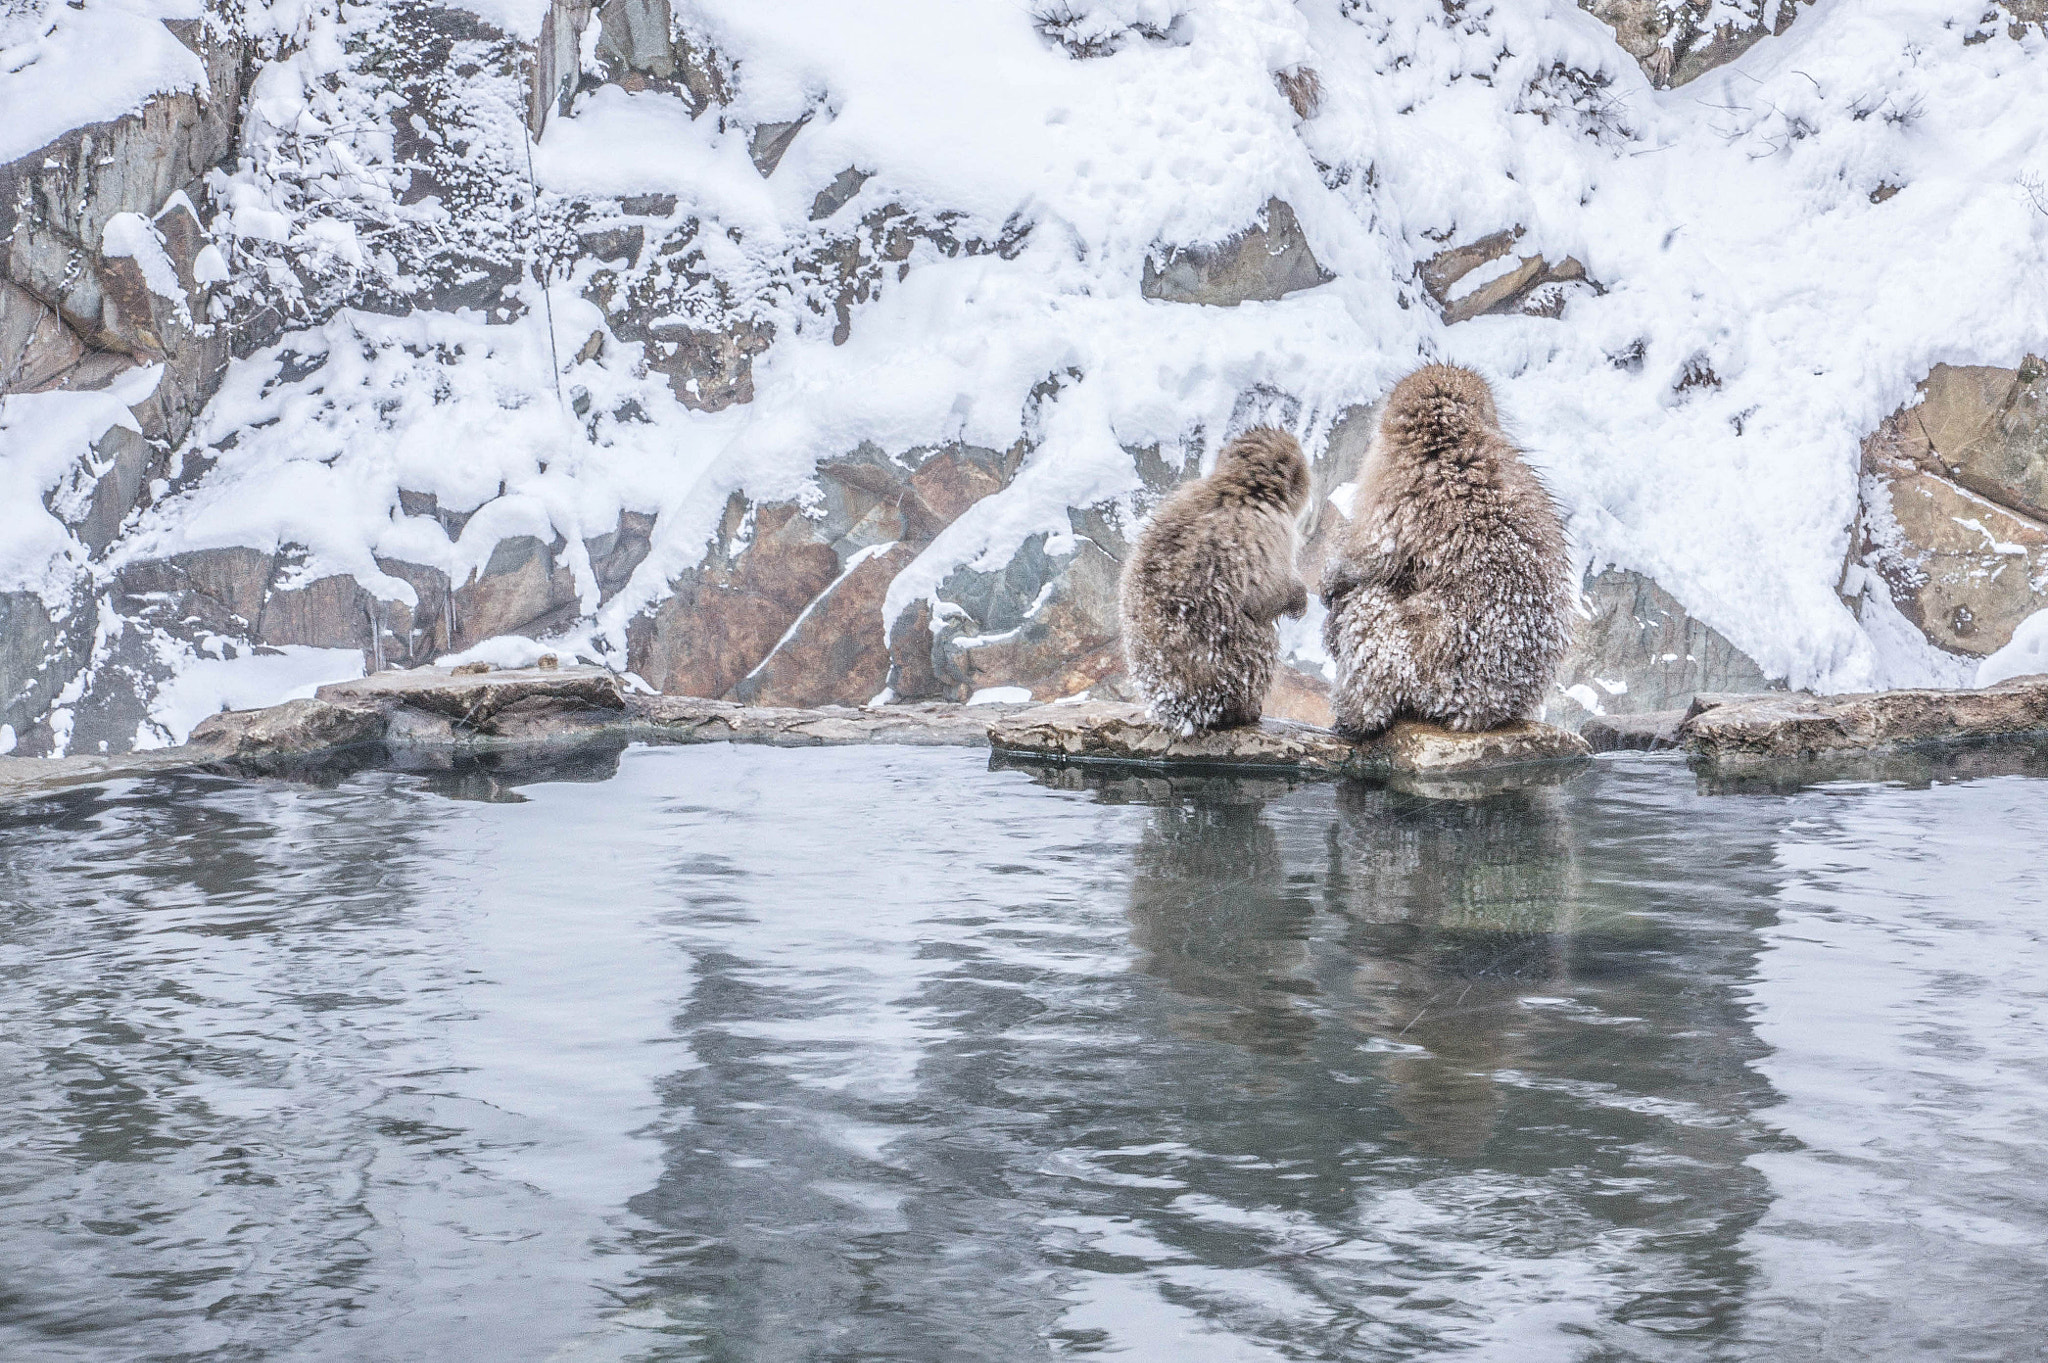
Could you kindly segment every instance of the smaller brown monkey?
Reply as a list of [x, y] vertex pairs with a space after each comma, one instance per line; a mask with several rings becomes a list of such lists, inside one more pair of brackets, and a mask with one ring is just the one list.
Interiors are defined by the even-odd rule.
[[1534, 713], [1569, 641], [1569, 563], [1562, 520], [1547, 490], [1502, 432], [1487, 381], [1467, 368], [1432, 363], [1403, 379], [1390, 395], [1360, 473], [1351, 519], [1334, 544], [1322, 581], [1326, 644], [1339, 669], [1332, 704], [1339, 731], [1370, 736], [1402, 716], [1438, 721], [1456, 730], [1485, 730]]
[[1182, 732], [1258, 723], [1278, 657], [1275, 621], [1282, 615], [1299, 617], [1307, 610], [1307, 589], [1295, 571], [1296, 519], [1308, 500], [1309, 472], [1297, 440], [1282, 430], [1255, 427], [1228, 442], [1210, 475], [1181, 487], [1157, 509], [1125, 563], [1119, 588], [1124, 647], [1130, 673], [1157, 724]]

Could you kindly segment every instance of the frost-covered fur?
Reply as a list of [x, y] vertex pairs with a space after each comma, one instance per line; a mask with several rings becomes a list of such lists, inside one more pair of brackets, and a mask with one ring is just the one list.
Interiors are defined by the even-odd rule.
[[1120, 588], [1123, 641], [1130, 672], [1156, 722], [1182, 732], [1257, 723], [1279, 650], [1274, 622], [1282, 615], [1300, 616], [1307, 608], [1307, 589], [1295, 572], [1296, 519], [1308, 496], [1308, 469], [1296, 439], [1281, 430], [1260, 427], [1244, 433], [1225, 446], [1211, 475], [1182, 487], [1157, 509], [1124, 566]]
[[1485, 379], [1465, 368], [1429, 364], [1395, 387], [1362, 468], [1351, 520], [1331, 550], [1320, 593], [1328, 611], [1323, 637], [1339, 671], [1332, 707], [1341, 731], [1372, 735], [1402, 716], [1429, 719], [1459, 730], [1484, 730], [1535, 713], [1569, 639], [1568, 559], [1563, 527], [1551, 496], [1500, 431], [1494, 400]]

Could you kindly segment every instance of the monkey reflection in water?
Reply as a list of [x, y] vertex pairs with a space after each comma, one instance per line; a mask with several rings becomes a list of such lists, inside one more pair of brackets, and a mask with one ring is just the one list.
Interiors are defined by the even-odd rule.
[[1263, 811], [1266, 804], [1289, 789], [1287, 782], [1198, 777], [1126, 781], [1119, 795], [1155, 806], [1135, 851], [1129, 913], [1132, 944], [1140, 952], [1137, 968], [1198, 1005], [1183, 1023], [1190, 1033], [1226, 1040], [1265, 1054], [1298, 1055], [1315, 1027], [1300, 1000], [1315, 988], [1303, 974], [1308, 961], [1307, 939], [1315, 909], [1311, 885], [1291, 889], [1277, 838]]
[[1521, 1061], [1527, 1020], [1519, 1000], [1550, 988], [1568, 970], [1568, 950], [1582, 897], [1563, 791], [1552, 784], [1528, 784], [1463, 798], [1430, 799], [1382, 787], [1347, 783], [1338, 790], [1339, 832], [1329, 880], [1330, 907], [1345, 918], [1344, 943], [1356, 965], [1348, 1000], [1361, 1029], [1395, 1048], [1386, 1063], [1391, 1105], [1407, 1124], [1401, 1137], [1434, 1154], [1476, 1155], [1495, 1129], [1503, 1099], [1492, 1075]]

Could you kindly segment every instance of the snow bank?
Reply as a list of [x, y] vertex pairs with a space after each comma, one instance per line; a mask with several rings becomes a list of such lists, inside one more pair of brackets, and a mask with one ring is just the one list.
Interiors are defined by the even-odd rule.
[[[764, 196], [786, 236], [799, 230], [812, 197], [847, 165], [874, 171], [859, 201], [961, 210], [985, 233], [1020, 215], [1034, 228], [1020, 256], [926, 263], [864, 310], [842, 347], [792, 315], [755, 373], [756, 400], [703, 471], [706, 497], [660, 565], [673, 571], [699, 551], [708, 509], [733, 487], [778, 496], [812, 463], [869, 438], [889, 449], [953, 438], [1000, 446], [1027, 432], [1038, 442], [1015, 486], [977, 506], [906, 570], [888, 598], [891, 612], [927, 593], [958, 563], [999, 564], [1031, 533], [1067, 534], [1066, 507], [1132, 490], [1131, 446], [1160, 443], [1200, 455], [1214, 448], [1249, 391], [1272, 388], [1299, 399], [1294, 424], [1315, 444], [1345, 405], [1372, 400], [1422, 357], [1468, 363], [1496, 378], [1508, 418], [1568, 508], [1582, 560], [1648, 572], [1773, 673], [1800, 687], [1859, 688], [1895, 671], [1836, 595], [1855, 511], [1859, 441], [1936, 361], [2006, 363], [2042, 344], [2048, 223], [2016, 183], [2048, 163], [2048, 45], [2038, 35], [1970, 44], [1949, 6], [1925, 0], [1820, 7], [1734, 65], [1675, 92], [1655, 92], [1600, 24], [1562, 1], [1451, 17], [1433, 0], [1383, 0], [1369, 9], [1247, 0], [1188, 8], [1169, 41], [1135, 41], [1101, 60], [1073, 61], [1009, 4], [912, 3], [857, 11], [821, 0], [770, 7], [715, 0], [697, 11], [745, 76], [725, 120], [663, 121], [667, 153], [642, 139], [649, 98], [603, 93], [550, 131], [543, 181], [678, 191], [688, 208], [760, 231]], [[1244, 225], [1274, 195], [1291, 203], [1334, 283], [1272, 303], [1220, 309], [1154, 303], [1138, 293], [1144, 258], [1157, 244], [1214, 241]], [[1412, 266], [1451, 242], [1522, 225], [1518, 253], [1580, 259], [1606, 292], [1574, 299], [1565, 318], [1485, 317], [1447, 329], [1419, 297]], [[765, 185], [736, 153], [747, 127], [811, 117]], [[1274, 84], [1273, 72], [1305, 65], [1319, 73], [1322, 109], [1303, 124]], [[1077, 374], [1031, 423], [1026, 394], [1049, 374]], [[626, 167], [594, 168], [602, 146], [632, 149]]]
[[183, 743], [197, 723], [220, 710], [261, 708], [294, 699], [310, 698], [320, 685], [359, 678], [364, 674], [361, 650], [287, 646], [259, 654], [219, 657], [191, 654], [163, 640], [157, 644], [172, 672], [157, 690], [150, 707], [150, 720], [135, 735], [134, 746], [137, 750]]
[[[235, 365], [185, 452], [217, 462], [147, 514], [116, 562], [203, 547], [305, 545], [307, 575], [346, 571], [393, 600], [412, 594], [377, 558], [432, 564], [460, 582], [509, 534], [564, 538], [589, 617], [567, 640], [623, 645], [625, 623], [697, 562], [729, 496], [804, 498], [817, 463], [870, 441], [890, 452], [952, 440], [1033, 447], [1011, 487], [975, 505], [901, 572], [883, 609], [900, 612], [962, 564], [997, 567], [1035, 533], [1071, 544], [1068, 507], [1134, 497], [1134, 447], [1195, 464], [1253, 416], [1291, 425], [1315, 453], [1344, 409], [1373, 400], [1424, 358], [1471, 364], [1495, 379], [1507, 419], [1568, 510], [1580, 561], [1647, 572], [1776, 677], [1826, 690], [1930, 680], [1939, 660], [1874, 635], [1836, 596], [1856, 509], [1859, 442], [1936, 362], [2009, 364], [2042, 345], [2048, 293], [2048, 219], [2018, 183], [2048, 169], [2048, 39], [1970, 38], [1946, 0], [1848, 0], [1816, 6], [1732, 65], [1676, 91], [1656, 92], [1603, 26], [1563, 0], [1447, 10], [1435, 0], [1063, 4], [943, 0], [851, 7], [836, 0], [698, 0], [677, 12], [739, 71], [731, 107], [692, 119], [676, 97], [604, 87], [552, 122], [532, 161], [545, 203], [580, 194], [674, 193], [676, 221], [699, 217], [721, 280], [754, 289], [777, 339], [754, 366], [754, 401], [713, 414], [686, 410], [580, 295], [593, 261], [499, 326], [471, 314], [342, 315]], [[835, 230], [808, 217], [817, 194], [849, 167], [869, 173], [845, 216], [895, 204], [915, 214], [956, 213], [961, 237], [1029, 228], [1014, 255], [943, 255], [926, 245], [857, 312], [843, 345], [797, 295], [761, 284]], [[1289, 203], [1332, 282], [1278, 300], [1224, 308], [1162, 303], [1140, 293], [1146, 258], [1166, 247], [1226, 239], [1274, 197]], [[1443, 248], [1519, 226], [1518, 253], [1578, 259], [1602, 288], [1574, 296], [1562, 319], [1490, 315], [1447, 328], [1421, 291], [1415, 265]], [[270, 125], [299, 127], [342, 51], [336, 31], [258, 76], [251, 103]], [[621, 509], [656, 514], [653, 548], [626, 589], [600, 608], [581, 540], [613, 529]], [[306, 233], [248, 172], [222, 184], [242, 235]], [[368, 112], [329, 139], [380, 185], [391, 132]], [[0, 565], [19, 575], [55, 549], [34, 514], [8, 513]], [[748, 159], [754, 128], [807, 119], [770, 178]], [[433, 518], [401, 514], [401, 487], [471, 516], [454, 539]], [[1303, 121], [1274, 78], [1314, 70], [1321, 106]], [[1058, 37], [1111, 52], [1075, 61]], [[538, 8], [492, 18], [518, 33]], [[23, 458], [20, 489], [50, 470]]]
[[[67, 600], [86, 552], [51, 508], [52, 502], [83, 515], [90, 494], [93, 471], [91, 453], [94, 443], [112, 428], [139, 429], [129, 409], [155, 389], [161, 366], [132, 369], [103, 391], [0, 395], [0, 591], [35, 590], [53, 607]], [[49, 497], [71, 475], [70, 499]]]
[[1975, 673], [1973, 684], [1979, 687], [1989, 686], [2016, 677], [2048, 673], [2048, 610], [2031, 615], [2019, 625], [2007, 645], [1984, 659]]
[[192, 20], [204, 17], [203, 0], [85, 0], [75, 5], [65, 0], [35, 0], [0, 12], [0, 103], [7, 111], [0, 123], [0, 164], [19, 159], [76, 128], [134, 113], [154, 94], [190, 90], [209, 91], [203, 62], [164, 27], [164, 20]]

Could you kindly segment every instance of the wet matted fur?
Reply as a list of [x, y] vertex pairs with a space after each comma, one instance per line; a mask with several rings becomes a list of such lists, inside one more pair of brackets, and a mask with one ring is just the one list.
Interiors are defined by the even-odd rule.
[[1570, 638], [1569, 561], [1562, 520], [1547, 490], [1501, 431], [1491, 390], [1481, 375], [1460, 367], [1433, 363], [1404, 378], [1391, 393], [1361, 470], [1351, 518], [1331, 547], [1320, 594], [1328, 610], [1323, 636], [1339, 672], [1332, 705], [1340, 731], [1374, 734], [1399, 717], [1429, 719], [1459, 730], [1483, 730], [1535, 714]]
[[1274, 622], [1282, 615], [1300, 616], [1307, 607], [1307, 590], [1295, 570], [1297, 516], [1306, 503], [1309, 486], [1308, 466], [1294, 437], [1275, 428], [1244, 431], [1223, 449], [1212, 474], [1181, 487], [1157, 509], [1125, 563], [1119, 588], [1124, 647], [1131, 677], [1158, 724], [1183, 731], [1257, 723], [1277, 660], [1278, 642]]

